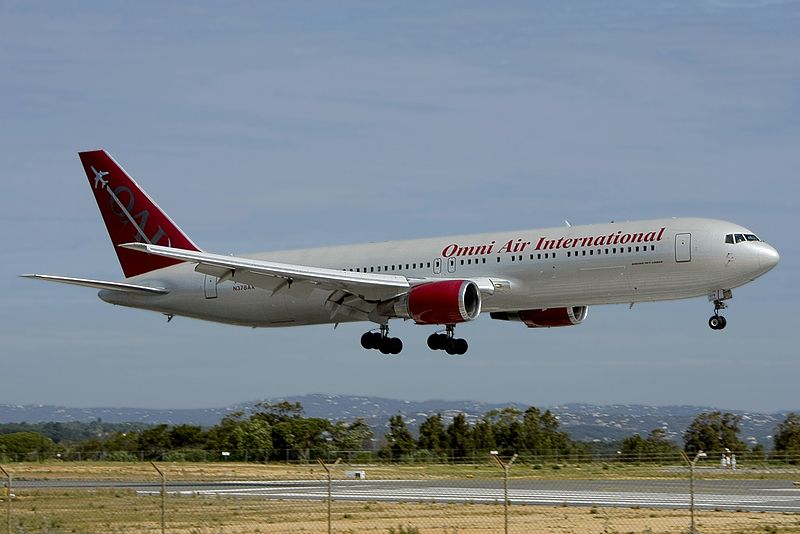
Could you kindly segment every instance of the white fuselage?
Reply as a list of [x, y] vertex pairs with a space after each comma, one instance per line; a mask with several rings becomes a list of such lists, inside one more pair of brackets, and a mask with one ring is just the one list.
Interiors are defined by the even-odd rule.
[[[450, 279], [503, 281], [495, 290], [483, 295], [482, 312], [508, 311], [691, 298], [741, 286], [770, 270], [779, 260], [775, 249], [763, 241], [725, 242], [726, 234], [753, 234], [741, 226], [724, 221], [695, 218], [676, 218], [490, 233], [262, 253], [245, 256], [256, 259], [361, 272], [401, 275], [412, 281]], [[358, 320], [331, 316], [325, 305], [332, 292], [306, 284], [285, 285], [275, 278], [273, 291], [194, 272], [194, 264], [184, 263], [128, 279], [134, 283], [168, 288], [169, 293], [162, 296], [143, 296], [101, 291], [101, 299], [117, 304], [219, 322], [260, 327], [317, 324]]]

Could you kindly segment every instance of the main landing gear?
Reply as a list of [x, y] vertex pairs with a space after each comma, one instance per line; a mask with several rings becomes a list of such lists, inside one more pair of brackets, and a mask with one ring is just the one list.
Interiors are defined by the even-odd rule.
[[428, 347], [432, 350], [443, 350], [452, 355], [462, 355], [466, 353], [468, 349], [468, 344], [466, 340], [462, 338], [454, 338], [454, 325], [446, 325], [446, 333], [435, 333], [429, 336], [427, 341]]
[[[398, 338], [390, 337], [388, 324], [380, 325], [380, 331], [371, 331], [364, 333], [361, 337], [361, 344], [363, 348], [370, 350], [375, 349], [384, 354], [399, 354], [403, 348], [403, 342]], [[429, 336], [427, 342], [429, 348], [433, 350], [443, 350], [451, 355], [462, 355], [466, 353], [468, 349], [468, 344], [466, 340], [454, 337], [454, 333], [455, 325], [446, 325], [446, 329], [445, 333], [438, 332]]]
[[719, 315], [719, 311], [727, 307], [725, 303], [721, 300], [714, 300], [714, 315], [708, 319], [708, 323], [710, 328], [714, 330], [720, 330], [726, 327], [727, 322], [724, 316]]
[[403, 343], [399, 338], [389, 337], [389, 329], [388, 324], [380, 326], [380, 332], [371, 331], [364, 333], [361, 338], [361, 343], [362, 347], [369, 350], [373, 349], [377, 349], [383, 354], [398, 354], [402, 351]]

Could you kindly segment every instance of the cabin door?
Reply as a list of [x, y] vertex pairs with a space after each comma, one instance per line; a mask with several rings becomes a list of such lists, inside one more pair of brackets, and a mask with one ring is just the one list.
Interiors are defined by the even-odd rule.
[[691, 261], [691, 233], [680, 233], [675, 235], [675, 258], [676, 262], [687, 262]]

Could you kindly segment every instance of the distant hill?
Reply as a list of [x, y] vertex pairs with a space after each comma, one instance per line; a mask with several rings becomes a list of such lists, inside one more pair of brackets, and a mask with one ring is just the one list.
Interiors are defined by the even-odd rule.
[[[645, 435], [655, 428], [664, 428], [671, 439], [679, 443], [683, 432], [697, 414], [715, 408], [695, 406], [669, 406], [565, 404], [546, 407], [559, 417], [562, 427], [574, 440], [606, 442], [614, 441], [636, 433]], [[465, 413], [469, 422], [474, 422], [489, 410], [512, 406], [524, 411], [529, 406], [517, 403], [487, 403], [475, 401], [458, 401], [432, 400], [419, 402], [375, 397], [313, 394], [309, 395], [264, 399], [268, 402], [288, 401], [301, 403], [307, 417], [319, 417], [334, 420], [351, 420], [360, 417], [366, 420], [377, 434], [383, 434], [389, 416], [399, 413], [403, 415], [411, 428], [415, 428], [431, 414], [442, 413], [446, 423], [457, 413]], [[191, 424], [210, 426], [218, 423], [224, 416], [237, 411], [247, 412], [259, 401], [254, 401], [221, 408], [192, 409], [92, 408], [76, 408], [42, 405], [0, 405], [0, 423], [19, 422], [59, 422], [100, 420], [110, 423], [136, 422], [156, 424]], [[771, 448], [771, 436], [775, 428], [786, 416], [785, 412], [770, 414], [740, 411], [731, 411], [742, 417], [742, 439], [750, 444], [761, 443]]]

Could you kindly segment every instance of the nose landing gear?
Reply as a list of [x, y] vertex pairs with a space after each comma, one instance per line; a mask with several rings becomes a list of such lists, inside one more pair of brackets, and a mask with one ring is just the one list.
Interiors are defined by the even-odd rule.
[[462, 355], [466, 353], [468, 349], [468, 342], [464, 339], [454, 337], [454, 331], [455, 325], [446, 325], [446, 333], [435, 333], [430, 335], [427, 341], [428, 347], [432, 350], [443, 350], [451, 355]]
[[708, 319], [708, 323], [710, 328], [714, 330], [720, 330], [726, 327], [727, 322], [724, 316], [719, 315], [719, 311], [726, 308], [728, 306], [721, 300], [714, 300], [714, 315]]
[[380, 326], [380, 332], [371, 331], [364, 333], [361, 338], [361, 344], [363, 348], [370, 350], [375, 349], [379, 350], [383, 354], [398, 354], [402, 351], [403, 343], [399, 338], [389, 337], [389, 329], [388, 324]]

